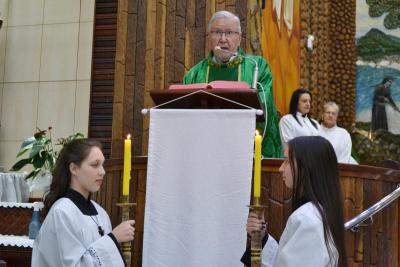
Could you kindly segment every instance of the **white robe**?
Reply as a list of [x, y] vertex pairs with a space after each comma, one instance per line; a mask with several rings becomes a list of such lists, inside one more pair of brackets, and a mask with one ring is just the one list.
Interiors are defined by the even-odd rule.
[[[274, 244], [270, 245], [270, 238], [268, 240], [262, 251], [262, 266], [267, 266], [265, 262], [266, 257], [267, 252], [270, 258], [272, 254], [274, 258], [274, 267], [336, 267], [338, 264], [338, 253], [334, 245], [330, 245], [335, 259], [330, 260], [324, 237], [323, 224], [317, 209], [310, 201], [300, 207], [292, 213], [288, 220], [285, 228], [280, 239], [277, 251], [274, 254], [273, 250]], [[271, 242], [274, 243], [273, 238]]]
[[298, 111], [296, 116], [300, 123], [300, 125], [291, 114], [287, 114], [280, 119], [279, 126], [282, 144], [286, 146], [288, 142], [296, 137], [301, 136], [314, 136], [319, 135], [318, 132], [319, 125], [317, 121], [310, 119], [316, 124], [317, 128], [313, 126], [308, 118], [308, 116], [304, 117]]
[[339, 163], [343, 163], [358, 164], [351, 156], [352, 145], [352, 141], [350, 135], [346, 129], [336, 126], [329, 128], [324, 127], [322, 123], [319, 129], [319, 134], [323, 137], [330, 141], [334, 149]]
[[[69, 198], [61, 198], [54, 203], [42, 226], [38, 235], [34, 242], [32, 256], [32, 267], [56, 267], [67, 266], [76, 267], [111, 266], [115, 267], [124, 266], [124, 262], [118, 249], [111, 237], [107, 235], [112, 230], [109, 217], [105, 210], [96, 203], [92, 201], [98, 213], [98, 216], [90, 216], [84, 215], [74, 203]], [[97, 224], [91, 219], [97, 217], [99, 225], [105, 230], [105, 235], [101, 237], [98, 230]]]

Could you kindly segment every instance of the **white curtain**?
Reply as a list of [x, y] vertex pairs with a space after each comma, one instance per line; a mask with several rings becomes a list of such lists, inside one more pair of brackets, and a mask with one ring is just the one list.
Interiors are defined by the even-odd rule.
[[29, 196], [29, 188], [27, 182], [25, 181], [26, 173], [0, 173], [0, 202], [28, 202]]
[[147, 267], [166, 266], [170, 267], [223, 266], [244, 266], [239, 262], [246, 245], [246, 235], [245, 226], [248, 214], [248, 205], [250, 200], [255, 119], [255, 110], [162, 110], [152, 109], [150, 115], [149, 150], [146, 196], [143, 250], [143, 266]]

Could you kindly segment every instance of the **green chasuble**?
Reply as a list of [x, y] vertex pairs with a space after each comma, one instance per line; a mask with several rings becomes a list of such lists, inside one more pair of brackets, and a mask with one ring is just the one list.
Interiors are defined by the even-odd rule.
[[[208, 58], [204, 59], [194, 66], [189, 71], [184, 77], [183, 82], [185, 84], [202, 83], [208, 83], [217, 80], [240, 81], [246, 82], [251, 86], [253, 77], [254, 63], [250, 59], [238, 57], [226, 64], [218, 64], [213, 62], [212, 59], [213, 54], [211, 52]], [[259, 71], [258, 76], [258, 82], [262, 84], [263, 89], [259, 84], [258, 87], [258, 93], [262, 105], [267, 107], [267, 124], [265, 137], [262, 144], [262, 153], [264, 157], [269, 157], [278, 158], [282, 157], [282, 151], [281, 142], [278, 125], [276, 108], [273, 96], [272, 87], [272, 77], [270, 69], [267, 63], [262, 57], [245, 54], [239, 48], [239, 54], [253, 59], [258, 62]], [[257, 123], [256, 127], [262, 133], [266, 123]]]

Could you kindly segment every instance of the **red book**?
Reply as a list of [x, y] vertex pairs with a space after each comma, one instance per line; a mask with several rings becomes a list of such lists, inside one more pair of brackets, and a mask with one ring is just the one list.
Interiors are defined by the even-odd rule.
[[226, 81], [218, 80], [209, 83], [205, 83], [185, 84], [174, 84], [169, 86], [169, 90], [185, 90], [189, 89], [196, 90], [203, 90], [222, 89], [229, 89], [244, 90], [248, 90], [250, 89], [250, 85], [245, 82], [237, 81]]

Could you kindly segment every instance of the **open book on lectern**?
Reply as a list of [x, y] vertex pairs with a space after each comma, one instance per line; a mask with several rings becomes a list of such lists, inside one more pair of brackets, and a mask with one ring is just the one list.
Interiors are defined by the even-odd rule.
[[202, 90], [222, 89], [241, 90], [248, 90], [250, 89], [250, 85], [245, 82], [239, 81], [229, 81], [217, 80], [209, 83], [205, 83], [185, 84], [174, 84], [170, 85], [168, 89], [171, 90]]
[[[250, 88], [248, 84], [244, 82], [230, 81], [214, 81], [209, 83], [185, 84], [178, 84], [172, 85], [166, 90], [150, 90], [149, 92], [157, 108], [168, 109], [234, 109], [251, 108], [263, 110], [257, 91]], [[264, 120], [264, 116], [257, 116], [257, 120], [262, 121]]]

